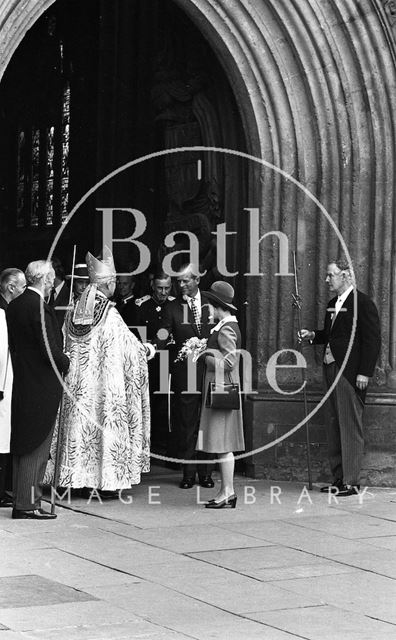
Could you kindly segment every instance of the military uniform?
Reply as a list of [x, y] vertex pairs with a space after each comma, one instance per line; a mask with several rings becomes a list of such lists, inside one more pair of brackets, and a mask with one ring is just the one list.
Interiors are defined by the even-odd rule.
[[128, 298], [120, 299], [120, 298], [116, 300], [116, 309], [120, 314], [122, 318], [129, 328], [133, 327], [136, 323], [136, 310], [137, 308], [135, 304], [136, 300], [133, 294], [127, 297]]
[[[154, 452], [163, 455], [169, 454], [168, 447], [168, 438], [169, 434], [168, 421], [168, 399], [166, 394], [155, 394], [154, 392], [159, 390], [160, 386], [159, 373], [159, 365], [160, 361], [158, 353], [149, 363], [150, 404], [151, 412], [151, 447]], [[158, 341], [157, 331], [163, 326], [163, 313], [170, 300], [171, 302], [175, 298], [171, 296], [163, 303], [159, 303], [148, 294], [136, 300], [135, 307], [135, 324], [139, 329], [140, 339], [144, 342], [150, 342], [154, 344]]]

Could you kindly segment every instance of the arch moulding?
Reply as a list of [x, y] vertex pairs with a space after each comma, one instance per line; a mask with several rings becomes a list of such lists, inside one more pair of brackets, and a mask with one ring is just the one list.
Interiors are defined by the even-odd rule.
[[[396, 388], [396, 324], [395, 187], [396, 75], [394, 49], [396, 10], [393, 0], [227, 0], [173, 0], [196, 24], [217, 54], [231, 83], [240, 111], [249, 153], [275, 164], [301, 181], [324, 205], [341, 231], [353, 260], [360, 287], [374, 297], [380, 309], [383, 335], [383, 346], [376, 379], [378, 384]], [[269, 171], [256, 166], [251, 168], [248, 207], [260, 207], [262, 232], [278, 229], [288, 234], [298, 251], [301, 285], [310, 295], [306, 302], [305, 314], [310, 323], [320, 322], [327, 295], [321, 277], [327, 261], [338, 249], [336, 240], [328, 237], [328, 227], [303, 195]], [[261, 247], [264, 277], [248, 284], [249, 311], [248, 326], [262, 325], [263, 330], [248, 336], [248, 347], [258, 356], [258, 386], [265, 384], [265, 363], [275, 350], [294, 342], [294, 320], [289, 308], [290, 281], [274, 277], [270, 258], [275, 248]], [[0, 79], [14, 52], [28, 30], [56, 0], [2, 0], [0, 10]]]

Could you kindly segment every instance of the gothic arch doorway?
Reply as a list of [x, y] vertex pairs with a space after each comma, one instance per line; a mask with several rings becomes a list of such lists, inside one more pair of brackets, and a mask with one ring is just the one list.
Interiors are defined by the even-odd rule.
[[[394, 244], [395, 230], [396, 111], [395, 104], [396, 69], [394, 2], [389, 0], [289, 0], [285, 2], [270, 0], [230, 2], [226, 0], [159, 0], [164, 3], [177, 5], [191, 20], [209, 44], [217, 63], [222, 66], [241, 122], [240, 135], [247, 152], [266, 159], [291, 174], [309, 188], [327, 209], [340, 229], [349, 248], [361, 288], [374, 297], [379, 308], [382, 326], [383, 344], [376, 377], [379, 386], [386, 384], [394, 391], [396, 384], [396, 277]], [[260, 208], [263, 212], [261, 223], [271, 229], [282, 229], [292, 238], [299, 255], [300, 286], [307, 294], [306, 313], [314, 325], [319, 323], [326, 300], [321, 274], [337, 248], [308, 202], [271, 173], [257, 169], [249, 169], [246, 181], [247, 198], [241, 198], [244, 205]], [[259, 387], [266, 387], [265, 364], [276, 349], [293, 342], [295, 328], [289, 302], [289, 287], [272, 276], [274, 269], [262, 246], [264, 278], [246, 281], [249, 324], [262, 330], [247, 335], [247, 348], [256, 355]], [[3, 0], [0, 12], [0, 73], [4, 72], [25, 35], [43, 13], [54, 4], [54, 0]], [[132, 6], [139, 3], [103, 0], [103, 11], [110, 6], [113, 19], [129, 38], [128, 22], [120, 23], [118, 9], [125, 4]], [[114, 137], [114, 128], [107, 126], [112, 118], [99, 121], [103, 136]], [[118, 78], [113, 64], [107, 68], [107, 80]], [[99, 165], [113, 160], [98, 152]], [[92, 184], [92, 177], [81, 171], [84, 184]], [[262, 423], [252, 409], [252, 422]], [[239, 200], [235, 209], [242, 216]], [[81, 158], [82, 171], [88, 166]], [[156, 3], [145, 0], [144, 5]]]
[[[58, 0], [54, 3], [42, 3], [46, 11], [31, 27], [10, 60], [1, 84], [3, 108], [1, 132], [7, 151], [7, 160], [0, 169], [3, 183], [3, 232], [11, 241], [3, 259], [6, 264], [12, 258], [22, 264], [44, 250], [72, 207], [98, 180], [127, 162], [158, 150], [200, 145], [245, 150], [246, 146], [238, 109], [228, 80], [214, 53], [193, 23], [173, 2], [117, 0], [113, 2]], [[246, 195], [243, 163], [209, 154], [202, 158], [197, 154], [187, 152], [149, 163], [107, 184], [65, 229], [57, 252], [71, 255], [70, 248], [77, 236], [81, 259], [87, 249], [100, 242], [101, 221], [94, 214], [96, 205], [139, 209], [146, 216], [147, 228], [143, 240], [149, 247], [155, 264], [163, 251], [162, 238], [171, 231], [192, 231], [200, 241], [200, 261], [209, 271], [214, 267], [215, 245], [210, 232], [226, 217], [237, 225], [239, 209], [244, 206]], [[117, 247], [120, 272], [137, 266], [125, 242], [123, 247]], [[128, 224], [125, 216], [117, 215], [116, 237], [125, 237]], [[239, 254], [234, 246], [234, 262]]]

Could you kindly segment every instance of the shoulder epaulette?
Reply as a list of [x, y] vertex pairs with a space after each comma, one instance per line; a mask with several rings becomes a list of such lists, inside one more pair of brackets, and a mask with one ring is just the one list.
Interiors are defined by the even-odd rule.
[[139, 307], [145, 302], [149, 300], [151, 297], [150, 295], [146, 295], [140, 298], [135, 300], [135, 304]]

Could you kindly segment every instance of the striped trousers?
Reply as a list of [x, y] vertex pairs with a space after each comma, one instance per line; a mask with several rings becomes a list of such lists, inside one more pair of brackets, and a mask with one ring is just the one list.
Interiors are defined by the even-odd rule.
[[[342, 374], [326, 403], [328, 412], [327, 424], [328, 450], [330, 466], [333, 476], [333, 481], [341, 481], [345, 484], [354, 485], [360, 484], [359, 478], [364, 451], [363, 416], [364, 403], [350, 383]], [[332, 385], [339, 371], [336, 363], [323, 365], [324, 373], [324, 383], [327, 391]]]
[[13, 455], [13, 485], [14, 507], [19, 510], [32, 510], [40, 508], [41, 504], [42, 490], [41, 484], [43, 479], [49, 457], [53, 431], [53, 427], [44, 441], [33, 451], [23, 455]]

